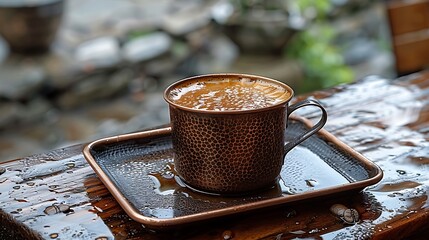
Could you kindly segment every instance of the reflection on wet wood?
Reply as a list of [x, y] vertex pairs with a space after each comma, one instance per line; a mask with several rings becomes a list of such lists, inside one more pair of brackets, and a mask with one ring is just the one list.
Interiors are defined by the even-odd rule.
[[[64, 239], [76, 238], [99, 239], [253, 239], [282, 239], [310, 237], [316, 239], [350, 239], [357, 238], [388, 239], [412, 236], [426, 228], [429, 221], [428, 191], [429, 187], [429, 143], [429, 72], [407, 76], [393, 81], [370, 77], [354, 84], [313, 93], [313, 97], [318, 98], [330, 113], [326, 129], [379, 165], [384, 171], [384, 178], [379, 184], [367, 188], [362, 192], [339, 197], [319, 199], [250, 212], [229, 217], [221, 218], [163, 231], [147, 229], [127, 216], [91, 169], [81, 154], [82, 145], [61, 149], [55, 151], [1, 164], [0, 169], [0, 238], [17, 239], [27, 238]], [[357, 210], [360, 218], [359, 223], [352, 225], [346, 224], [329, 210], [333, 204], [340, 204]], [[316, 121], [317, 112], [309, 108], [299, 113]], [[296, 99], [304, 98], [309, 96], [300, 96]]]

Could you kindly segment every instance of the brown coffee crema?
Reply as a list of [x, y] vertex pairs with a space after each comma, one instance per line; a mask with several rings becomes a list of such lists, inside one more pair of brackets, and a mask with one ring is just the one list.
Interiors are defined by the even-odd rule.
[[181, 106], [194, 109], [203, 110], [221, 111], [240, 110], [249, 110], [267, 107], [286, 101], [290, 98], [292, 93], [282, 86], [274, 83], [261, 80], [244, 77], [239, 78], [203, 79], [182, 83], [170, 91], [168, 98], [174, 103]]

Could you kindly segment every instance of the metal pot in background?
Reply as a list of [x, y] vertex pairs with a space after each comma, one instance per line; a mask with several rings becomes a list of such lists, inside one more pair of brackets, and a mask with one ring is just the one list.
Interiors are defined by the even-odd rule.
[[42, 53], [48, 51], [51, 44], [54, 40], [62, 18], [64, 6], [64, 0], [0, 0], [0, 34], [7, 42], [12, 52], [25, 53]]
[[222, 30], [239, 48], [243, 54], [259, 54], [282, 55], [282, 49], [286, 46], [289, 41], [297, 32], [301, 31], [305, 23], [304, 19], [300, 16], [291, 13], [291, 11], [279, 1], [271, 1], [278, 5], [274, 8], [269, 8], [271, 5], [264, 1], [254, 6], [250, 3], [253, 1], [244, 1], [250, 5], [241, 6], [237, 6], [237, 2], [231, 1], [221, 1], [213, 7], [212, 16], [215, 22], [219, 24]]

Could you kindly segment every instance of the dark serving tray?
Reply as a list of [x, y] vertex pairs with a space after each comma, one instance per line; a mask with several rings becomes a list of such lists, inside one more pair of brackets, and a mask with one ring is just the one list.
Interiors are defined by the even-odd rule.
[[[192, 191], [182, 184], [175, 174], [173, 159], [173, 152], [170, 133], [171, 129], [168, 127], [159, 129], [104, 138], [88, 144], [83, 151], [85, 157], [101, 180], [116, 199], [128, 215], [135, 220], [151, 227], [167, 227], [266, 207], [340, 193], [347, 191], [358, 191], [381, 180], [383, 174], [380, 168], [324, 130], [320, 131], [293, 149], [287, 154], [278, 184], [269, 189], [254, 194], [237, 197], [225, 196], [215, 196]], [[308, 128], [309, 124], [307, 120], [300, 118], [296, 118], [289, 122], [287, 130], [288, 137], [293, 137]]]

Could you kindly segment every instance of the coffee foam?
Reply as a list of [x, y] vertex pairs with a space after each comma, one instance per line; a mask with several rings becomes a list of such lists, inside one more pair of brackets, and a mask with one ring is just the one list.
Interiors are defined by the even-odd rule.
[[229, 78], [196, 80], [192, 82], [185, 82], [171, 90], [168, 97], [171, 101], [181, 106], [195, 109], [219, 111], [232, 110], [246, 110], [257, 109], [275, 105], [289, 99], [291, 94], [286, 88], [281, 85], [259, 79], [244, 78]]

